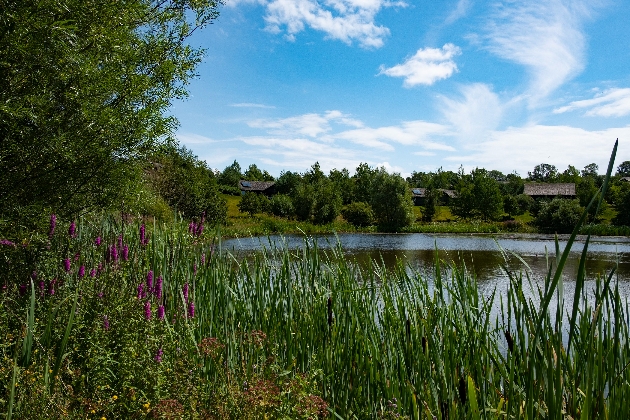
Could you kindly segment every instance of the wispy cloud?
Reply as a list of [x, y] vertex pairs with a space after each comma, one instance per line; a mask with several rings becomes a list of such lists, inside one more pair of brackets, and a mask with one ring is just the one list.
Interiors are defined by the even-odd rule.
[[331, 111], [326, 111], [324, 114], [310, 113], [292, 117], [279, 119], [258, 119], [247, 122], [250, 127], [266, 129], [269, 134], [289, 136], [298, 135], [303, 135], [315, 138], [332, 130], [331, 122], [347, 126], [356, 127], [362, 127], [363, 123], [336, 109]]
[[393, 150], [391, 143], [396, 143], [409, 146], [420, 146], [428, 150], [454, 151], [454, 148], [443, 143], [433, 140], [434, 137], [447, 136], [452, 135], [448, 127], [440, 124], [423, 121], [408, 121], [396, 126], [389, 126], [374, 128], [369, 127], [344, 131], [333, 136], [338, 139], [342, 139], [368, 147], [372, 147], [381, 148], [387, 150]]
[[393, 77], [404, 77], [404, 87], [412, 87], [418, 85], [431, 85], [439, 80], [448, 78], [457, 70], [457, 66], [454, 61], [453, 58], [461, 53], [461, 49], [453, 44], [449, 43], [440, 48], [421, 48], [411, 57], [407, 59], [402, 63], [389, 68], [381, 66], [379, 74], [382, 74]]
[[583, 114], [587, 116], [618, 117], [624, 116], [630, 114], [630, 88], [616, 88], [607, 90], [591, 99], [575, 101], [566, 106], [555, 109], [553, 113], [562, 113], [582, 109], [589, 109]]
[[455, 8], [448, 16], [445, 21], [446, 24], [449, 25], [462, 18], [466, 16], [472, 6], [472, 0], [458, 0], [457, 4]]
[[488, 132], [495, 129], [501, 120], [503, 107], [498, 97], [491, 89], [488, 85], [480, 83], [468, 85], [461, 87], [462, 98], [457, 99], [442, 97], [442, 111], [445, 117], [457, 131], [461, 139], [474, 142], [484, 139]]
[[357, 43], [363, 48], [379, 48], [384, 44], [384, 40], [390, 33], [389, 28], [376, 24], [375, 17], [383, 8], [394, 7], [404, 7], [408, 6], [404, 1], [378, 0], [236, 0], [231, 4], [246, 3], [257, 3], [263, 5], [267, 11], [264, 17], [266, 24], [266, 29], [274, 33], [284, 33], [287, 39], [293, 41], [298, 33], [304, 31], [306, 27], [325, 33], [327, 38], [339, 40], [347, 44]]
[[[470, 163], [471, 165], [510, 172], [516, 169], [522, 176], [533, 169], [535, 165], [542, 163], [549, 163], [554, 165], [560, 170], [566, 169], [570, 164], [579, 168], [594, 162], [598, 164], [600, 168], [606, 168], [615, 139], [620, 138], [619, 151], [630, 149], [630, 126], [593, 131], [567, 126], [558, 126], [532, 125], [534, 126], [514, 127], [489, 133], [487, 140], [471, 146], [473, 151], [469, 154], [448, 155], [444, 160], [452, 162], [456, 165]], [[617, 163], [629, 159], [626, 151], [625, 156], [618, 154]]]
[[277, 107], [268, 105], [255, 103], [233, 103], [235, 104], [230, 104], [231, 107], [246, 108], [255, 108], [270, 109], [274, 109]]
[[517, 0], [502, 3], [496, 7], [487, 26], [486, 39], [492, 52], [498, 56], [522, 65], [527, 68], [531, 78], [528, 90], [530, 98], [530, 105], [534, 105], [568, 80], [576, 75], [584, 68], [585, 56], [585, 39], [582, 29], [583, 22], [592, 12], [586, 1], [550, 0]]

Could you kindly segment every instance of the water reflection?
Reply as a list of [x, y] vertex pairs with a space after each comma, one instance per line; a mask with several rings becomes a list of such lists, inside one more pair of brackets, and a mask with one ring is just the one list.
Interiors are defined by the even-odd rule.
[[[506, 277], [502, 265], [512, 272], [525, 272], [529, 271], [533, 280], [543, 279], [546, 274], [550, 263], [555, 263], [555, 246], [553, 238], [537, 236], [525, 237], [499, 237], [463, 235], [397, 234], [342, 234], [337, 236], [320, 236], [309, 240], [317, 242], [321, 248], [328, 248], [335, 245], [339, 239], [346, 255], [362, 265], [366, 264], [370, 259], [383, 262], [387, 267], [392, 267], [398, 262], [402, 262], [410, 267], [424, 272], [433, 267], [436, 249], [440, 259], [449, 263], [465, 264], [468, 269], [475, 274], [480, 283], [493, 283]], [[630, 240], [626, 238], [597, 238], [590, 242], [586, 265], [587, 278], [592, 279], [610, 272], [616, 266], [619, 281], [630, 282]], [[241, 253], [247, 253], [272, 245], [295, 249], [303, 246], [304, 236], [289, 235], [284, 237], [252, 238], [234, 239], [223, 242], [223, 247]], [[564, 279], [569, 282], [576, 277], [583, 243], [577, 241], [573, 246], [564, 271]], [[560, 250], [564, 249], [566, 242], [560, 241]], [[513, 253], [517, 254], [528, 266], [525, 266]], [[502, 254], [500, 248], [508, 252]]]

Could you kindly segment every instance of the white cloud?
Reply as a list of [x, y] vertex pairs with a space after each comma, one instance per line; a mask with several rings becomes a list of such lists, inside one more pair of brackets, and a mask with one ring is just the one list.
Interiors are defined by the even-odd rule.
[[257, 108], [270, 109], [274, 109], [277, 107], [268, 105], [255, 103], [233, 103], [235, 104], [230, 104], [231, 107], [248, 108]]
[[489, 134], [488, 140], [470, 146], [472, 153], [446, 157], [445, 160], [453, 162], [457, 165], [468, 162], [474, 165], [488, 169], [496, 169], [509, 172], [516, 170], [522, 175], [526, 175], [528, 171], [532, 171], [535, 165], [542, 163], [549, 163], [554, 165], [560, 170], [564, 170], [570, 164], [579, 168], [594, 162], [598, 164], [600, 168], [606, 168], [615, 139], [620, 138], [619, 151], [616, 160], [617, 164], [630, 158], [628, 150], [630, 150], [630, 126], [594, 131], [590, 131], [579, 128], [567, 126], [556, 126], [535, 125], [523, 127], [514, 127], [501, 131], [495, 131]]
[[247, 123], [250, 127], [266, 129], [271, 134], [288, 136], [303, 135], [315, 138], [332, 130], [331, 122], [353, 127], [362, 127], [363, 123], [337, 110], [327, 111], [322, 115], [314, 113], [310, 113], [282, 119], [259, 119], [250, 121]]
[[501, 120], [503, 107], [497, 95], [487, 85], [480, 83], [465, 86], [461, 88], [462, 98], [458, 100], [447, 98], [442, 98], [443, 103], [442, 112], [447, 119], [458, 132], [460, 137], [468, 141], [477, 141], [485, 138], [488, 131], [495, 129]]
[[502, 3], [496, 10], [487, 26], [487, 39], [490, 51], [503, 58], [525, 66], [532, 77], [529, 85], [530, 105], [534, 105], [583, 69], [585, 60], [585, 38], [582, 32], [582, 22], [592, 13], [585, 1], [551, 0], [518, 0]]
[[381, 67], [379, 74], [383, 74], [393, 77], [404, 77], [404, 87], [412, 87], [418, 85], [431, 85], [439, 80], [448, 78], [457, 70], [457, 66], [453, 60], [453, 58], [461, 53], [461, 49], [453, 44], [449, 43], [440, 48], [422, 48], [417, 51], [415, 55], [407, 59], [404, 63], [396, 65], [390, 68]]
[[347, 44], [355, 42], [365, 48], [378, 48], [382, 46], [385, 38], [390, 34], [389, 28], [375, 24], [375, 17], [381, 9], [389, 7], [404, 7], [408, 5], [403, 1], [375, 0], [240, 0], [235, 3], [257, 3], [263, 5], [266, 10], [265, 21], [267, 30], [273, 33], [284, 33], [287, 40], [294, 41], [295, 35], [305, 30], [306, 27], [325, 33], [327, 38], [339, 40]]
[[338, 139], [343, 139], [368, 147], [380, 148], [386, 150], [394, 150], [389, 142], [393, 142], [405, 145], [417, 145], [429, 150], [455, 151], [455, 149], [445, 144], [434, 141], [431, 138], [435, 136], [448, 136], [452, 134], [447, 126], [435, 123], [418, 120], [405, 122], [397, 126], [388, 126], [376, 128], [372, 128], [368, 127], [344, 131], [333, 136]]
[[214, 143], [219, 142], [217, 141], [205, 136], [200, 135], [191, 133], [178, 133], [176, 136], [179, 142], [184, 145], [198, 145]]
[[446, 24], [451, 24], [460, 19], [466, 16], [472, 6], [471, 0], [459, 0], [454, 10], [448, 16], [445, 21]]
[[555, 113], [562, 113], [579, 109], [588, 109], [584, 115], [588, 116], [615, 117], [625, 116], [630, 114], [630, 88], [617, 88], [607, 90], [591, 99], [575, 101], [566, 106], [561, 107], [552, 111]]

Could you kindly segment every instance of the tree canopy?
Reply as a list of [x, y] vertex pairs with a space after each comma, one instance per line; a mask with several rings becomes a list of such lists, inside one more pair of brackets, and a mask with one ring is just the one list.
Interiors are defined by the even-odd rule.
[[22, 208], [48, 208], [63, 215], [99, 206], [108, 206], [120, 197], [123, 182], [137, 182], [141, 172], [133, 168], [170, 135], [178, 122], [164, 113], [173, 101], [186, 96], [186, 86], [201, 58], [201, 51], [186, 44], [186, 39], [196, 30], [212, 22], [217, 16], [221, 0], [134, 0], [124, 1], [68, 0], [0, 0], [0, 161], [0, 207], [5, 215]]

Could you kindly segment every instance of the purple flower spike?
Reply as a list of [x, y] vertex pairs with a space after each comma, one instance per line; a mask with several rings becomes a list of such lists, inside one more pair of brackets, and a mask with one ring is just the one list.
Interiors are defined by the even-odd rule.
[[49, 283], [48, 292], [48, 294], [52, 296], [53, 295], [55, 294], [54, 286], [57, 281], [58, 280], [54, 279]]
[[190, 318], [194, 318], [195, 314], [195, 307], [194, 302], [190, 302], [188, 306], [188, 317]]
[[193, 263], [193, 274], [196, 275], [197, 273], [197, 267], [196, 263]]
[[202, 266], [205, 265], [206, 260], [206, 256], [204, 252], [201, 256], [201, 264]]
[[64, 264], [64, 268], [66, 272], [69, 272], [71, 268], [71, 260], [69, 258], [65, 258], [63, 262]]
[[148, 322], [151, 318], [152, 314], [151, 309], [151, 305], [150, 301], [146, 301], [144, 305], [144, 308], [145, 318]]
[[92, 278], [96, 277], [97, 271], [96, 273], [96, 269], [91, 269], [90, 273], [90, 277]]
[[12, 242], [6, 239], [1, 239], [0, 241], [0, 245], [9, 246], [14, 246], [16, 245]]
[[45, 286], [45, 282], [44, 281], [40, 281], [39, 284], [40, 294], [43, 295], [44, 293]]
[[201, 222], [198, 226], [197, 224], [197, 228], [195, 233], [197, 237], [201, 236], [203, 232], [204, 228], [204, 226]]
[[146, 282], [148, 292], [153, 292], [153, 282], [154, 274], [152, 270], [150, 270], [147, 275]]
[[196, 223], [195, 225], [194, 221], [191, 221], [189, 225], [189, 233], [194, 235], [196, 231]]
[[154, 359], [157, 363], [161, 363], [163, 354], [163, 351], [160, 347], [157, 352], [154, 358]]
[[78, 272], [78, 276], [79, 278], [83, 278], [85, 275], [85, 266], [81, 265]]
[[19, 294], [20, 296], [24, 296], [26, 293], [27, 285], [25, 284], [21, 284], [19, 287]]
[[146, 235], [146, 228], [144, 224], [145, 223], [143, 223], [140, 228], [140, 244], [144, 246], [146, 246], [148, 243], [148, 238]]
[[109, 252], [110, 256], [110, 261], [113, 261], [111, 262], [116, 263], [118, 260], [118, 250], [115, 245], [111, 245], [110, 248]]
[[158, 300], [162, 298], [163, 283], [163, 279], [162, 276], [158, 276], [156, 283], [154, 294]]
[[106, 316], [105, 314], [103, 317], [103, 327], [106, 331], [110, 329], [110, 325], [107, 314]]
[[98, 237], [94, 239], [96, 240], [94, 242], [97, 247], [99, 247], [101, 245], [102, 241], [101, 237], [99, 235]]
[[50, 220], [50, 224], [49, 237], [51, 239], [54, 234], [54, 233], [56, 225], [56, 219], [57, 219], [55, 214], [51, 214]]
[[80, 252], [77, 252], [74, 257], [74, 261], [78, 261], [80, 258]]
[[165, 310], [164, 305], [159, 305], [157, 312], [157, 316], [160, 321], [163, 321], [165, 317]]
[[144, 299], [146, 296], [144, 289], [144, 284], [142, 283], [140, 283], [137, 288], [137, 298], [140, 299]]
[[122, 257], [124, 261], [128, 261], [129, 257], [129, 249], [127, 245], [125, 244], [122, 249]]
[[183, 287], [183, 291], [184, 299], [186, 303], [188, 302], [189, 290], [189, 285], [190, 284], [186, 283], [185, 284]]
[[74, 238], [77, 236], [76, 231], [76, 224], [74, 221], [70, 224], [68, 232], [70, 238]]

